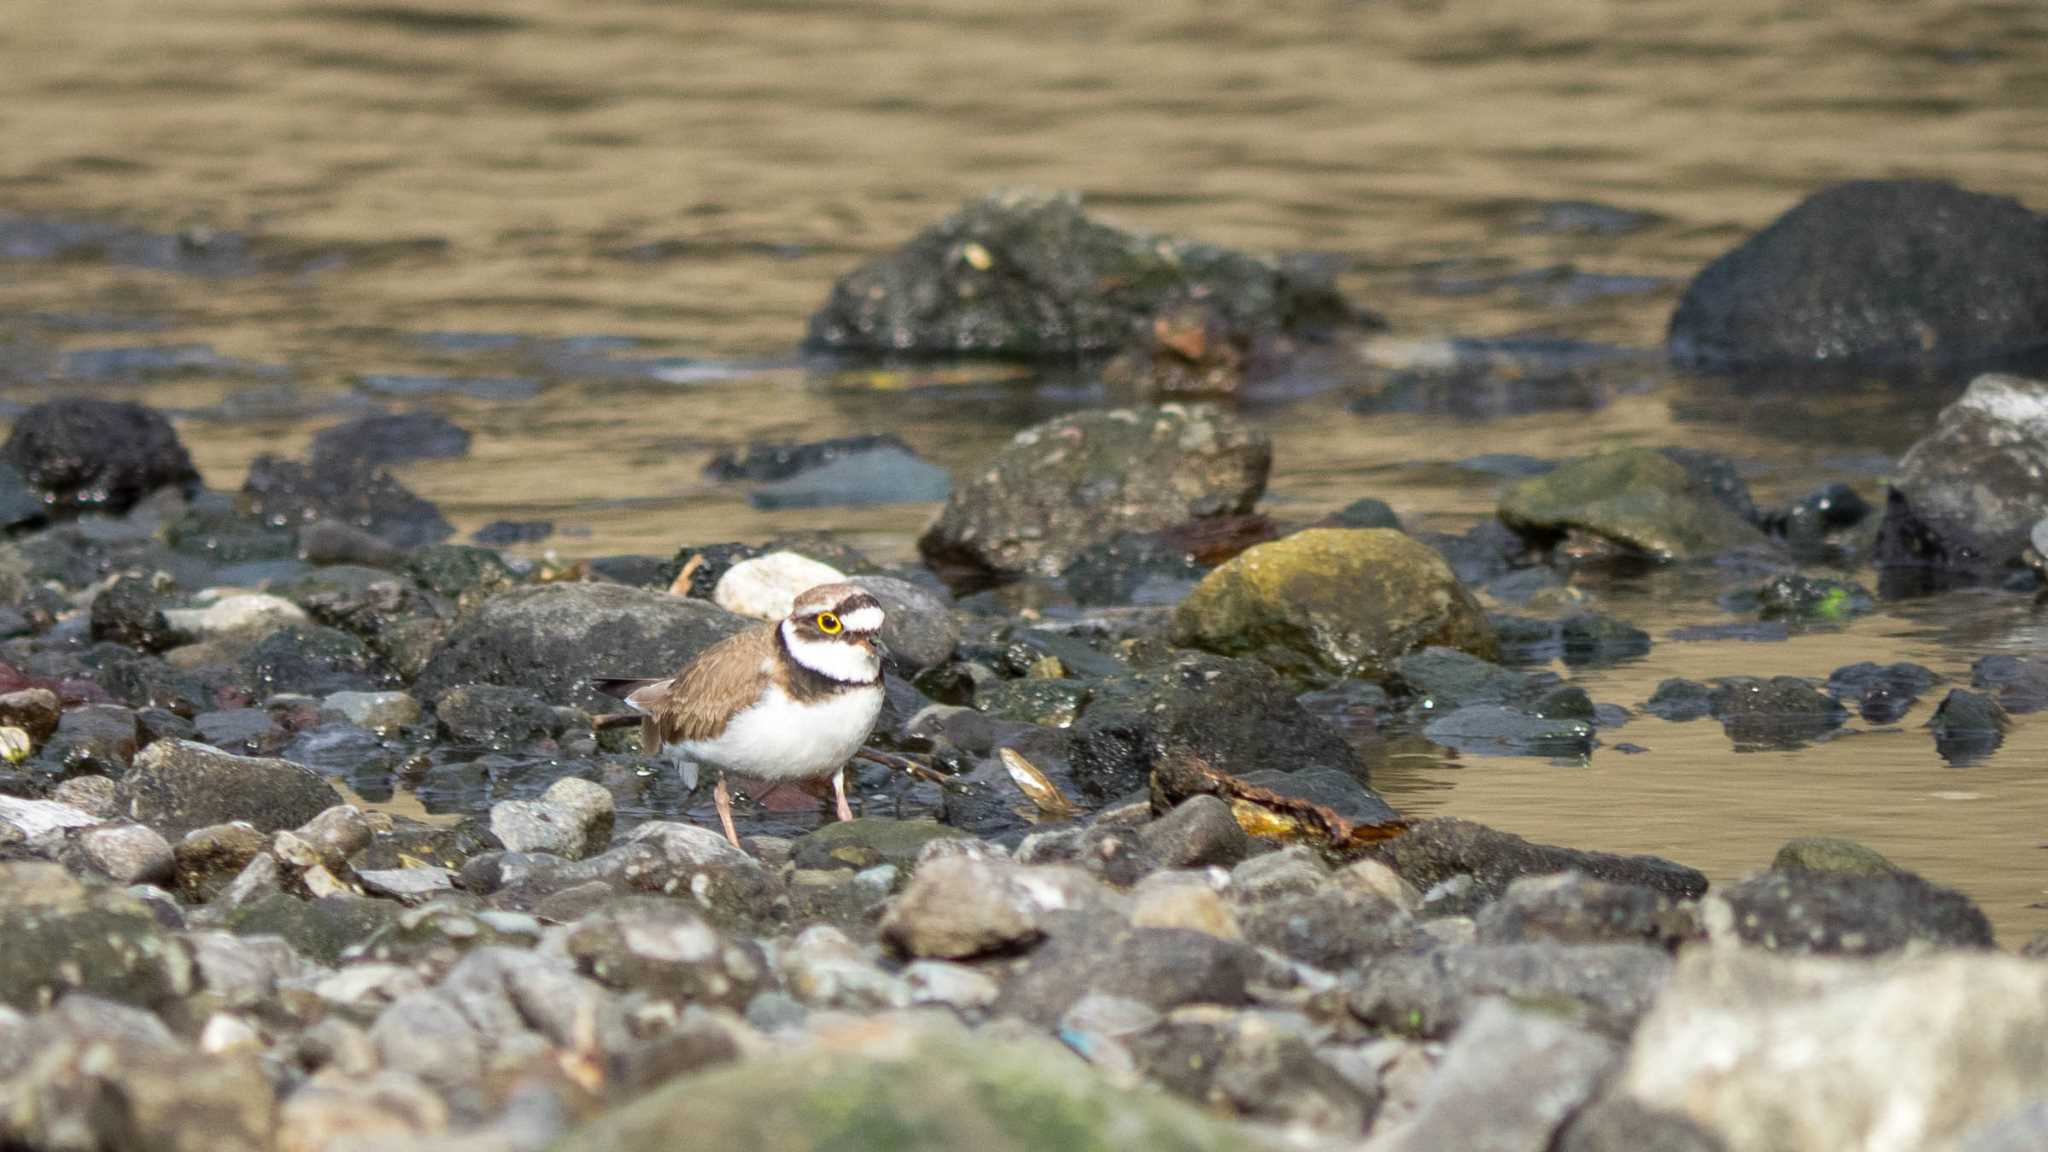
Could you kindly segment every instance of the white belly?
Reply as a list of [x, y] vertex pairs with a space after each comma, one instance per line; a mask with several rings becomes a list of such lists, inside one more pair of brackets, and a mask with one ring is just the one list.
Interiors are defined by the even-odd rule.
[[778, 688], [771, 688], [763, 700], [735, 716], [717, 739], [669, 744], [663, 749], [667, 757], [683, 768], [687, 783], [695, 773], [687, 764], [711, 765], [736, 775], [771, 780], [814, 778], [830, 774], [848, 761], [866, 741], [883, 704], [883, 690], [878, 684], [843, 690], [820, 702], [801, 704], [792, 700]]

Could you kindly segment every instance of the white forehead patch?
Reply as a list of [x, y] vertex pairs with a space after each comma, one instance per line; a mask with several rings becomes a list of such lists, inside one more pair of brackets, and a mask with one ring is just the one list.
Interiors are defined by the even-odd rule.
[[790, 622], [785, 621], [781, 627], [783, 639], [794, 660], [814, 672], [843, 683], [864, 684], [874, 682], [880, 672], [880, 658], [865, 645], [852, 643], [841, 640], [815, 641], [802, 638]]
[[882, 626], [884, 615], [880, 607], [866, 606], [845, 614], [841, 618], [843, 625], [849, 630], [857, 632], [877, 632]]

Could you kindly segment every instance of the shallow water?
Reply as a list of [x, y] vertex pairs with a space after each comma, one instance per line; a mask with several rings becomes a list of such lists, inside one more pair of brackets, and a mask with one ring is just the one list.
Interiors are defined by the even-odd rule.
[[[173, 407], [206, 477], [232, 489], [257, 452], [302, 450], [315, 429], [366, 409], [431, 407], [477, 432], [471, 456], [402, 470], [466, 532], [496, 518], [555, 520], [560, 553], [668, 552], [681, 543], [828, 528], [881, 558], [906, 558], [931, 506], [764, 512], [700, 472], [714, 448], [744, 441], [892, 430], [939, 464], [965, 468], [1025, 422], [1105, 397], [1099, 388], [980, 365], [866, 373], [797, 359], [803, 321], [837, 274], [994, 185], [1076, 188], [1113, 221], [1256, 249], [1333, 251], [1350, 261], [1345, 288], [1392, 323], [1367, 358], [1396, 365], [1443, 338], [1530, 334], [1653, 346], [1686, 275], [1816, 186], [1850, 176], [1934, 175], [1986, 191], [2035, 196], [2048, 169], [2048, 9], [2033, 3], [1786, 5], [1758, 0], [1493, 5], [1213, 2], [1004, 6], [947, 0], [877, 4], [503, 0], [487, 5], [209, 0], [172, 4], [11, 0], [0, 37], [0, 399], [23, 403], [70, 389]], [[1932, 698], [1890, 731], [1838, 737], [1795, 752], [1737, 753], [1713, 721], [1676, 725], [1639, 715], [1583, 766], [1520, 759], [1396, 760], [1378, 782], [1411, 812], [1453, 812], [1573, 846], [1663, 852], [1729, 879], [1793, 834], [1849, 834], [1982, 900], [2012, 944], [2047, 926], [2048, 724], [2028, 718], [1988, 762], [1948, 769], [1921, 728]], [[1498, 478], [1446, 464], [1486, 452], [1556, 457], [1619, 444], [1688, 444], [1734, 455], [1766, 503], [1841, 478], [1874, 498], [1882, 472], [1955, 385], [1787, 379], [1748, 384], [1674, 377], [1649, 359], [1566, 395], [1534, 385], [1471, 397], [1403, 394], [1369, 416], [1346, 408], [1362, 380], [1308, 379], [1287, 399], [1247, 407], [1279, 447], [1267, 510], [1298, 523], [1368, 494], [1388, 500], [1411, 526], [1454, 531], [1490, 513]], [[1979, 654], [2045, 648], [2043, 617], [2025, 601], [1986, 594], [1893, 604], [1845, 629], [1770, 643], [1666, 640], [1674, 628], [1733, 619], [1704, 596], [1601, 581], [1597, 601], [1661, 641], [1643, 661], [1577, 676], [1598, 701], [1637, 705], [1665, 675], [1825, 674], [1855, 660], [1919, 660], [1959, 681]], [[441, 375], [482, 385], [394, 398], [378, 375]], [[80, 352], [195, 346], [152, 367]]]

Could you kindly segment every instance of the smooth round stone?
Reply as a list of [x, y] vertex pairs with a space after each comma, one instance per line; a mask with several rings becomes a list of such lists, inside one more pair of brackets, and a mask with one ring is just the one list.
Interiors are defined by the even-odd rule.
[[714, 590], [713, 599], [718, 606], [739, 615], [762, 620], [780, 620], [789, 614], [798, 595], [817, 585], [845, 582], [846, 576], [837, 569], [793, 552], [776, 552], [737, 563], [722, 576]]

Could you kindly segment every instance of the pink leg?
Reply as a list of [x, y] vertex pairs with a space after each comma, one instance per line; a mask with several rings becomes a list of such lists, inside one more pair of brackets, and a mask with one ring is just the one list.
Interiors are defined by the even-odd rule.
[[833, 789], [837, 805], [837, 811], [838, 819], [842, 821], [850, 821], [854, 819], [845, 791], [845, 769], [843, 765], [832, 777]]
[[722, 773], [715, 786], [714, 800], [724, 833], [729, 841], [737, 848], [742, 847], [733, 822], [731, 796]]

